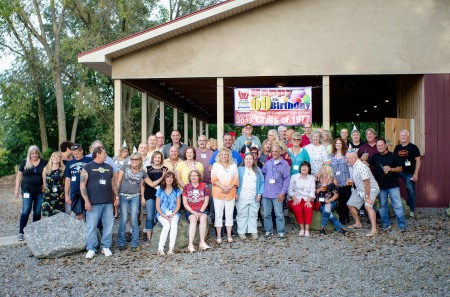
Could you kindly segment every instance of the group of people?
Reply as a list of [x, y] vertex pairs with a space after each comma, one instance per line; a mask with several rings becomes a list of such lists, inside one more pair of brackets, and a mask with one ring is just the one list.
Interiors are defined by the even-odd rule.
[[[98, 246], [97, 227], [102, 229], [101, 249], [105, 256], [111, 256], [113, 217], [120, 218], [117, 245], [119, 250], [126, 249], [126, 226], [129, 221], [131, 228], [131, 251], [139, 251], [139, 223], [141, 215], [146, 224], [143, 230], [146, 240], [150, 241], [156, 221], [162, 225], [157, 254], [166, 254], [165, 246], [169, 236], [168, 254], [173, 253], [177, 236], [179, 219], [184, 215], [189, 222], [189, 252], [195, 252], [194, 238], [198, 228], [200, 241], [197, 249], [206, 250], [211, 247], [205, 242], [208, 215], [216, 228], [216, 243], [221, 245], [223, 226], [227, 242], [233, 242], [232, 228], [235, 221], [239, 238], [246, 239], [248, 234], [252, 239], [258, 239], [258, 216], [263, 225], [265, 238], [271, 238], [275, 230], [279, 239], [286, 238], [284, 211], [290, 209], [300, 227], [299, 236], [309, 237], [314, 210], [321, 212], [321, 235], [325, 235], [325, 227], [330, 220], [335, 229], [345, 235], [352, 229], [363, 228], [357, 211], [364, 207], [372, 224], [368, 236], [377, 235], [376, 216], [373, 203], [378, 196], [380, 204], [379, 210], [383, 231], [391, 228], [387, 202], [389, 196], [401, 231], [407, 230], [399, 191], [398, 176], [403, 178], [408, 191], [408, 201], [411, 211], [410, 216], [414, 216], [415, 190], [420, 164], [420, 153], [417, 147], [409, 142], [409, 131], [400, 131], [400, 144], [389, 153], [385, 139], [376, 137], [375, 129], [370, 128], [365, 131], [367, 142], [363, 144], [359, 130], [351, 130], [351, 142], [348, 138], [348, 131], [343, 129], [339, 137], [332, 139], [330, 131], [312, 130], [312, 124], [306, 122], [304, 135], [284, 126], [270, 130], [262, 143], [253, 132], [252, 124], [247, 124], [238, 138], [233, 132], [223, 135], [223, 147], [214, 151], [207, 147], [208, 139], [203, 135], [199, 136], [196, 148], [182, 143], [179, 130], [172, 131], [170, 143], [164, 143], [164, 135], [160, 132], [149, 136], [147, 143], [141, 143], [136, 152], [131, 153], [125, 144], [113, 159], [107, 156], [103, 143], [97, 140], [92, 143], [89, 155], [84, 156], [81, 145], [63, 141], [58, 152], [53, 152], [48, 163], [43, 159], [37, 146], [30, 146], [26, 159], [22, 161], [17, 175], [15, 193], [18, 198], [20, 187], [23, 203], [18, 240], [24, 240], [24, 227], [33, 208], [33, 221], [62, 212], [72, 213], [79, 219], [86, 219], [87, 227], [86, 236], [87, 258], [94, 258]], [[355, 222], [350, 226], [350, 214]]]

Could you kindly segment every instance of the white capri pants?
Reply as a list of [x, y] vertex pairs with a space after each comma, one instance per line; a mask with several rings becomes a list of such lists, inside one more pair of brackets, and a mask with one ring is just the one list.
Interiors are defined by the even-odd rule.
[[215, 213], [215, 221], [214, 226], [217, 227], [222, 227], [223, 225], [222, 219], [223, 217], [223, 211], [225, 208], [225, 226], [233, 226], [233, 215], [235, 204], [235, 199], [228, 201], [224, 199], [222, 200], [214, 198], [213, 198]]
[[170, 231], [170, 235], [169, 248], [173, 249], [175, 245], [176, 241], [179, 218], [179, 217], [175, 215], [172, 219], [170, 224], [167, 219], [160, 216], [159, 215], [158, 220], [161, 224], [163, 228], [161, 232], [160, 237], [158, 248], [158, 250], [163, 250], [169, 233]]

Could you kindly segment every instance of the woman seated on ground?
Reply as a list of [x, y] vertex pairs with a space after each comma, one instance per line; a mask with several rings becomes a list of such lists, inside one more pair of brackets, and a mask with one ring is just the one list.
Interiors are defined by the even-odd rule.
[[45, 217], [49, 217], [61, 212], [65, 211], [64, 183], [64, 179], [63, 174], [64, 174], [65, 166], [62, 159], [62, 152], [53, 152], [50, 158], [50, 161], [44, 169], [42, 175], [44, 186], [44, 196], [42, 206], [42, 215]]
[[181, 191], [178, 186], [175, 175], [171, 170], [165, 174], [160, 187], [157, 191], [156, 196], [156, 203], [157, 217], [162, 226], [158, 248], [158, 255], [165, 255], [164, 247], [170, 232], [170, 237], [168, 254], [173, 254], [176, 241], [179, 217], [179, 213], [181, 202]]
[[128, 220], [128, 214], [130, 211], [130, 218], [132, 231], [131, 246], [132, 251], [140, 251], [143, 247], [138, 246], [139, 240], [139, 235], [138, 214], [140, 203], [141, 185], [144, 180], [149, 185], [155, 184], [149, 179], [146, 171], [142, 167], [142, 156], [138, 153], [133, 153], [130, 158], [130, 164], [125, 164], [120, 168], [117, 181], [117, 189], [116, 197], [120, 198], [120, 211], [121, 215], [118, 230], [118, 244], [119, 250], [124, 250], [126, 241], [125, 236], [126, 228], [126, 224]]
[[201, 182], [202, 178], [202, 174], [197, 170], [195, 169], [189, 172], [189, 183], [184, 186], [182, 196], [183, 202], [185, 209], [185, 214], [190, 223], [189, 228], [189, 244], [188, 249], [191, 253], [196, 251], [193, 242], [197, 227], [197, 222], [199, 222], [199, 235], [200, 239], [199, 246], [199, 250], [206, 250], [210, 248], [205, 241], [207, 226], [208, 206], [210, 193], [205, 183]]
[[238, 172], [236, 164], [233, 162], [231, 150], [225, 148], [221, 148], [218, 153], [214, 164], [211, 173], [212, 193], [215, 212], [215, 224], [217, 235], [216, 243], [220, 244], [222, 243], [221, 234], [223, 223], [222, 221], [224, 208], [225, 210], [225, 224], [229, 243], [233, 242], [231, 231], [233, 224], [233, 213], [235, 204], [236, 188], [239, 185], [238, 180]]
[[315, 196], [315, 177], [311, 173], [311, 166], [309, 162], [305, 161], [300, 164], [300, 173], [294, 174], [291, 178], [288, 193], [288, 207], [294, 214], [297, 222], [301, 229], [298, 236], [310, 237], [309, 229], [312, 222], [314, 198]]
[[154, 184], [150, 185], [144, 184], [144, 190], [141, 186], [141, 204], [146, 207], [146, 225], [147, 241], [151, 240], [153, 228], [155, 223], [156, 207], [156, 191], [160, 188], [160, 184], [163, 179], [164, 174], [167, 172], [167, 167], [162, 166], [163, 159], [163, 154], [159, 151], [155, 151], [151, 158], [151, 165], [143, 169], [147, 171], [148, 176], [153, 183]]
[[317, 130], [313, 132], [312, 133], [311, 140], [312, 142], [306, 146], [305, 147], [305, 148], [308, 153], [310, 158], [312, 175], [317, 176], [318, 176], [321, 167], [324, 162], [324, 161], [328, 159], [328, 155], [326, 150], [325, 148], [321, 143], [321, 132]]
[[261, 199], [264, 188], [264, 178], [261, 170], [255, 164], [254, 159], [251, 153], [247, 152], [244, 158], [244, 163], [238, 168], [239, 180], [239, 186], [237, 190], [238, 197], [236, 200], [236, 206], [237, 216], [236, 214], [237, 231], [240, 238], [244, 240], [246, 239], [246, 233], [250, 233], [253, 239], [258, 239], [257, 225], [258, 213]]
[[292, 166], [291, 165], [290, 173], [291, 177], [294, 174], [299, 173], [300, 168], [300, 164], [301, 164], [305, 161], [309, 162], [310, 160], [308, 152], [303, 148], [300, 147], [301, 137], [302, 137], [300, 132], [295, 132], [292, 136], [292, 147], [288, 148], [288, 150], [287, 151], [290, 157]]
[[186, 150], [184, 156], [184, 161], [180, 160], [177, 165], [175, 169], [176, 179], [177, 177], [177, 182], [180, 188], [183, 189], [185, 185], [189, 183], [189, 178], [191, 170], [198, 170], [202, 175], [204, 171], [204, 165], [200, 162], [196, 161], [196, 151], [194, 147], [190, 146]]
[[345, 236], [348, 232], [343, 226], [332, 212], [336, 207], [338, 203], [339, 193], [337, 180], [334, 178], [333, 171], [330, 165], [324, 164], [321, 168], [319, 178], [317, 185], [316, 193], [318, 196], [319, 201], [321, 205], [320, 208], [322, 215], [320, 235], [325, 235], [325, 227], [330, 219], [333, 224], [336, 231], [341, 231]]

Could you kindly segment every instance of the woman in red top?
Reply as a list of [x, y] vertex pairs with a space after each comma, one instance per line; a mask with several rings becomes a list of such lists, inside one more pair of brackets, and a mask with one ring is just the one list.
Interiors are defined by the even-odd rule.
[[186, 218], [190, 221], [189, 230], [189, 244], [188, 249], [191, 253], [195, 251], [195, 248], [193, 244], [197, 226], [197, 222], [200, 222], [199, 229], [199, 234], [200, 238], [199, 247], [200, 250], [206, 250], [210, 248], [205, 241], [208, 210], [207, 211], [210, 193], [205, 183], [201, 182], [202, 178], [201, 172], [195, 169], [189, 173], [189, 183], [184, 186], [182, 195]]

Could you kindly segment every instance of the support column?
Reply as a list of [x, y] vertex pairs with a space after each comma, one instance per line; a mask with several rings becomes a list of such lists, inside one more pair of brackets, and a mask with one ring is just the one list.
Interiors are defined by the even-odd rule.
[[192, 127], [193, 131], [192, 136], [193, 134], [192, 139], [192, 143], [191, 145], [195, 147], [196, 147], [197, 137], [197, 120], [194, 116], [193, 118], [193, 123]]
[[217, 106], [217, 132], [216, 139], [217, 137], [218, 148], [222, 148], [223, 146], [224, 124], [224, 79], [222, 78], [217, 78], [217, 102], [216, 100]]
[[330, 80], [329, 81], [329, 76], [323, 76], [322, 80], [323, 98], [322, 97], [323, 105], [323, 119], [322, 128], [325, 130], [330, 130], [330, 88], [329, 84]]
[[163, 101], [160, 101], [159, 111], [160, 117], [159, 130], [164, 136], [165, 134], [165, 105]]
[[188, 133], [189, 132], [188, 129], [188, 114], [186, 113], [184, 113], [184, 143], [189, 145], [188, 142], [189, 138], [187, 137], [189, 136]]
[[123, 141], [122, 136], [122, 81], [119, 79], [115, 80], [114, 81], [114, 154], [118, 153]]
[[177, 129], [178, 119], [178, 110], [179, 109], [175, 108], [173, 110], [173, 129], [171, 130], [179, 130]]
[[205, 127], [205, 135], [208, 140], [209, 138], [209, 124], [206, 124]]
[[202, 135], [204, 135], [203, 121], [201, 120], [200, 119], [199, 128], [199, 136]]
[[143, 143], [147, 143], [147, 106], [148, 96], [146, 92], [142, 93], [142, 98], [141, 117], [141, 142]]

